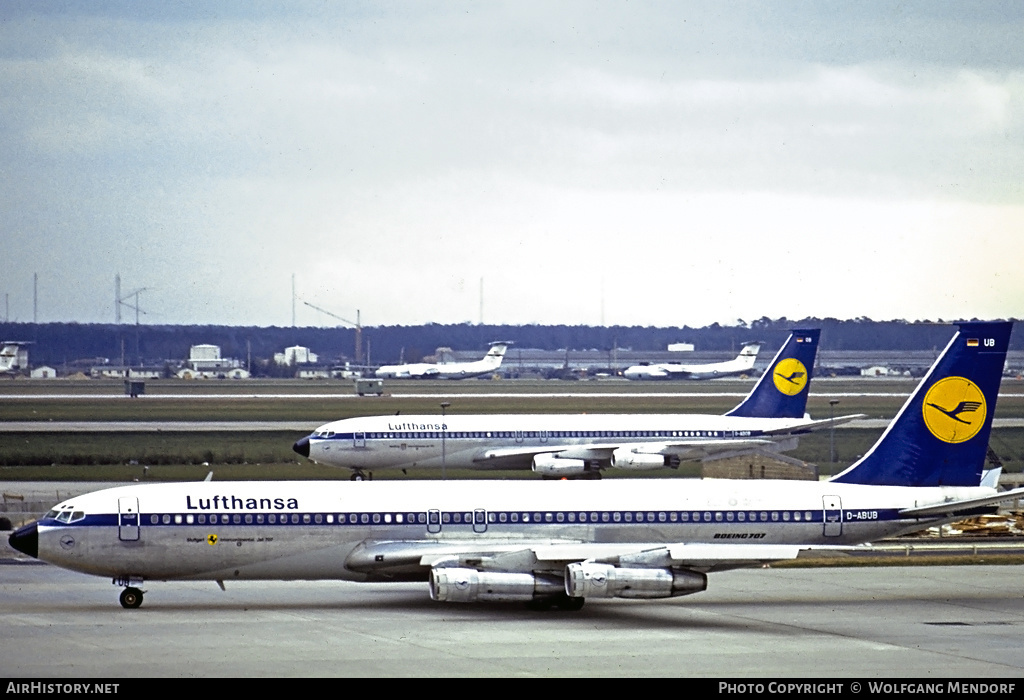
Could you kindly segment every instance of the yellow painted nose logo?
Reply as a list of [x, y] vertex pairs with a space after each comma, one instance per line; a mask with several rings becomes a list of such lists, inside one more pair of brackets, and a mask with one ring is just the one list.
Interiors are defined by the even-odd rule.
[[206, 539], [209, 545], [214, 545], [216, 544], [218, 540], [218, 536], [215, 534], [209, 534]]
[[798, 360], [794, 358], [787, 358], [779, 362], [774, 369], [773, 378], [776, 388], [785, 395], [793, 396], [801, 392], [807, 384], [808, 377], [806, 367]]
[[978, 386], [966, 378], [954, 376], [943, 379], [935, 383], [925, 395], [922, 409], [924, 420], [929, 431], [938, 439], [948, 443], [961, 443], [971, 439], [978, 433], [985, 421], [987, 412], [984, 395]]

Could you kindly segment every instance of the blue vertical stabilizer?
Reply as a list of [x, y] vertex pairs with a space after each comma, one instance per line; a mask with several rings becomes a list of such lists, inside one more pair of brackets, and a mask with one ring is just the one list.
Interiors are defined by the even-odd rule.
[[873, 448], [861, 460], [831, 480], [840, 483], [903, 486], [978, 486], [981, 481], [1001, 377], [1013, 324], [1009, 322], [964, 322], [944, 351]]
[[810, 382], [812, 377], [820, 333], [820, 329], [794, 330], [753, 389], [741, 404], [725, 415], [731, 416], [761, 418], [802, 418], [805, 414]]

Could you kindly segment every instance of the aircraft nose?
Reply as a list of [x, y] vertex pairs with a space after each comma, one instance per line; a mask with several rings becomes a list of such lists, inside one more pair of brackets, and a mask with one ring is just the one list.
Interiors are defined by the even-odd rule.
[[293, 451], [303, 456], [308, 458], [310, 454], [310, 442], [308, 437], [304, 437], [294, 443], [293, 447]]
[[34, 558], [38, 558], [38, 531], [36, 522], [31, 524], [24, 526], [13, 532], [9, 537], [9, 543], [14, 549], [30, 556]]

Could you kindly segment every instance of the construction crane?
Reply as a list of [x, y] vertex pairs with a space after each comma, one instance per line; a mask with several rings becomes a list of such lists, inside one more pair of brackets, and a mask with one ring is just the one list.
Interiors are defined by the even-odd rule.
[[327, 310], [314, 305], [304, 300], [303, 303], [311, 308], [338, 320], [355, 328], [355, 357], [354, 361], [356, 365], [362, 365], [362, 329], [360, 321], [360, 311], [357, 309], [357, 320], [353, 322]]

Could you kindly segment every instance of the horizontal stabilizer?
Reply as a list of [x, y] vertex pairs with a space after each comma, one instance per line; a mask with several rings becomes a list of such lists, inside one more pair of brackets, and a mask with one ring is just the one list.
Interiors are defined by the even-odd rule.
[[1024, 498], [1024, 487], [997, 494], [993, 496], [962, 500], [927, 506], [904, 509], [898, 512], [900, 516], [923, 517], [930, 516], [953, 515], [978, 508], [1017, 499]]
[[767, 435], [776, 435], [808, 432], [839, 425], [866, 418], [866, 414], [850, 414], [852, 415], [843, 416], [832, 419], [824, 419], [807, 421], [790, 427], [765, 430], [762, 432]]

